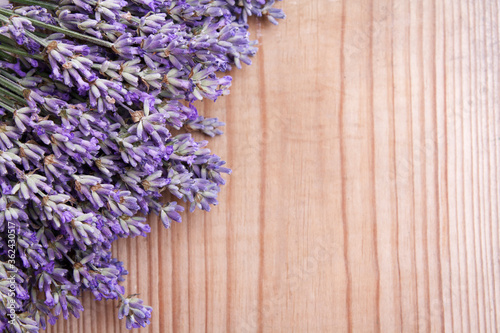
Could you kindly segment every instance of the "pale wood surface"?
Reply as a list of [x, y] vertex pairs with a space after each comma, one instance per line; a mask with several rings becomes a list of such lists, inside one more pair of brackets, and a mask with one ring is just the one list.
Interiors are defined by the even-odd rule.
[[[131, 272], [126, 285], [128, 293], [138, 293], [154, 308], [152, 324], [139, 332], [493, 332], [500, 329], [499, 189], [500, 141], [499, 0], [330, 0], [288, 1], [279, 4], [289, 17], [277, 27], [252, 21], [252, 34], [261, 44], [253, 66], [235, 72], [231, 96], [204, 105], [204, 114], [220, 116], [227, 123], [225, 135], [211, 141], [210, 147], [228, 161], [233, 173], [221, 194], [220, 205], [208, 213], [198, 212], [166, 231], [154, 217], [149, 218], [153, 230], [151, 236], [118, 243], [113, 250]], [[96, 302], [85, 296], [83, 318], [60, 323], [47, 332], [89, 333], [126, 332], [125, 324], [117, 319], [116, 302]]]

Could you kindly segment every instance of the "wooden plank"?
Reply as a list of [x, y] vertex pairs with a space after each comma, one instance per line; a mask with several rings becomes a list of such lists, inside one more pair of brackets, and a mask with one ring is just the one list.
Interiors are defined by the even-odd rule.
[[[252, 66], [233, 72], [234, 78], [231, 95], [199, 107], [205, 115], [219, 117], [227, 123], [225, 136], [210, 140], [210, 148], [226, 159], [233, 172], [221, 193], [220, 204], [209, 213], [183, 214], [184, 222], [165, 231], [156, 217], [149, 217], [153, 233], [147, 238], [118, 241], [113, 250], [131, 272], [125, 284], [127, 293], [137, 293], [154, 308], [151, 326], [134, 332], [492, 332], [500, 330], [500, 279], [499, 216], [500, 119], [499, 14], [500, 4], [495, 0], [433, 0], [411, 1], [383, 0], [340, 0], [288, 1], [279, 3], [289, 17], [277, 27], [252, 19], [252, 35], [261, 46]], [[126, 332], [125, 323], [117, 320], [117, 302], [94, 302], [88, 294], [83, 299], [86, 310], [80, 320], [61, 321], [46, 332], [96, 333], [101, 332]]]

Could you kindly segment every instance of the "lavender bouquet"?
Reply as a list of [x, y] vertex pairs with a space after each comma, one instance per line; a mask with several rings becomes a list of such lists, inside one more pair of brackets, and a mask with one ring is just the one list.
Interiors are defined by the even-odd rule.
[[180, 222], [183, 208], [178, 201], [159, 203], [164, 191], [187, 203], [190, 211], [197, 209], [208, 210], [216, 203], [220, 186], [225, 184], [221, 174], [230, 172], [219, 157], [206, 148], [207, 141], [197, 141], [188, 133], [196, 129], [211, 137], [223, 133], [218, 129], [223, 124], [215, 118], [203, 118], [192, 103], [206, 98], [214, 101], [228, 92], [232, 77], [219, 74], [249, 63], [256, 51], [255, 43], [249, 40], [247, 18], [252, 15], [266, 17], [273, 23], [284, 16], [281, 10], [273, 8], [274, 0], [16, 0], [13, 4], [0, 7], [0, 192], [0, 332], [36, 332], [55, 322], [61, 314], [66, 320], [70, 313], [77, 317], [83, 308], [78, 296], [89, 289], [97, 299], [116, 299], [120, 301], [119, 318], [126, 318], [127, 329], [148, 325], [152, 309], [134, 296], [124, 296], [124, 289], [119, 283], [127, 273], [121, 262], [111, 256], [111, 243], [120, 237], [144, 236], [151, 230], [143, 215], [153, 212], [159, 215], [165, 227], [169, 227], [172, 221]]

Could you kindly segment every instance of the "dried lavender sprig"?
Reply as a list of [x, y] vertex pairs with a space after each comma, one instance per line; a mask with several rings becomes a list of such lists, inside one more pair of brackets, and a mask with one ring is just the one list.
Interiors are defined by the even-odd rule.
[[[81, 40], [85, 42], [89, 42], [103, 47], [112, 48], [113, 44], [109, 42], [103, 41], [103, 40], [86, 35], [63, 28], [45, 23], [35, 19], [29, 17], [23, 16], [30, 21], [34, 25], [46, 29], [56, 32], [65, 34], [65, 35]], [[6, 9], [0, 7], [0, 14], [5, 15], [3, 16], [0, 15], [0, 19], [4, 20], [13, 15], [17, 15], [13, 11]]]
[[[6, 78], [41, 97], [31, 101], [36, 108], [27, 107], [14, 110], [14, 119], [5, 117], [0, 104], [0, 120], [6, 121], [0, 128], [0, 180], [0, 222], [15, 215], [20, 216], [21, 237], [19, 241], [21, 261], [29, 275], [37, 280], [43, 277], [48, 284], [36, 286], [26, 280], [23, 284], [34, 297], [27, 312], [19, 305], [19, 312], [24, 311], [29, 318], [38, 318], [34, 324], [45, 328], [44, 316], [49, 315], [49, 323], [54, 323], [58, 312], [56, 298], [67, 303], [69, 309], [61, 309], [65, 319], [70, 311], [76, 316], [83, 309], [77, 300], [67, 292], [75, 294], [80, 290], [89, 289], [99, 298], [122, 298], [123, 289], [118, 284], [124, 272], [119, 263], [110, 259], [109, 246], [116, 237], [139, 235], [149, 231], [141, 221], [130, 217], [141, 211], [145, 213], [153, 211], [161, 214], [162, 222], [168, 227], [170, 220], [179, 221], [181, 207], [174, 202], [164, 206], [157, 202], [160, 192], [166, 190], [190, 203], [190, 209], [199, 208], [209, 210], [211, 204], [215, 204], [219, 185], [225, 184], [220, 174], [230, 171], [222, 166], [224, 162], [205, 148], [206, 142], [195, 142], [190, 135], [183, 134], [173, 137], [164, 126], [178, 127], [197, 116], [177, 102], [160, 98], [165, 92], [149, 91], [155, 82], [158, 72], [139, 67], [140, 79], [148, 82], [122, 91], [124, 100], [110, 101], [113, 97], [105, 95], [109, 104], [99, 113], [83, 104], [74, 104], [74, 88], [64, 86], [48, 78], [48, 73], [61, 67], [71, 76], [63, 79], [72, 84], [78, 77], [72, 66], [83, 65], [101, 70], [106, 57], [120, 57], [99, 49], [81, 56], [70, 50], [74, 47], [59, 37], [44, 39], [42, 35], [35, 35], [13, 26], [21, 22], [11, 17], [6, 35], [10, 33], [31, 51], [40, 52], [31, 41], [47, 46], [55, 39], [61, 43], [62, 50], [49, 50], [59, 52], [67, 58], [58, 57], [59, 64], [46, 64], [42, 61], [37, 71], [42, 77], [35, 76], [29, 69], [37, 64], [27, 62], [30, 58], [20, 58], [24, 72], [10, 65], [9, 69], [24, 79], [12, 79], [13, 74], [3, 73]], [[206, 64], [194, 70], [196, 63], [188, 63], [185, 74], [169, 76], [167, 80], [182, 87], [182, 80], [195, 80], [194, 93], [181, 96], [173, 89], [173, 98], [190, 99], [196, 94], [217, 97], [220, 92], [209, 92], [214, 78], [196, 74], [222, 69], [230, 60], [222, 59], [215, 69], [209, 68], [216, 59], [203, 52], [212, 48], [221, 55], [230, 51], [217, 49], [221, 45], [205, 44], [203, 30], [211, 26], [203, 24], [225, 13], [223, 9], [210, 8], [195, 1], [188, 1], [208, 15], [205, 21], [190, 16], [187, 2], [181, 11], [171, 7], [181, 21], [185, 19], [200, 46], [194, 48], [193, 53]], [[96, 82], [104, 88], [94, 93], [102, 95], [119, 87], [114, 82], [101, 78]], [[193, 123], [193, 128], [215, 131], [213, 119]], [[148, 321], [141, 321], [127, 315], [127, 326], [146, 325]], [[144, 317], [149, 317], [150, 311], [137, 300], [137, 306]], [[150, 6], [139, 1], [130, 7], [132, 12], [141, 11], [138, 6]], [[104, 71], [115, 81], [118, 77], [112, 71]], [[145, 65], [163, 68], [163, 64], [150, 63]], [[86, 67], [74, 67], [84, 75]], [[34, 240], [32, 228], [40, 231]], [[267, 3], [259, 0], [259, 5], [253, 4], [256, 8]], [[42, 13], [44, 22], [52, 19]], [[74, 198], [76, 205], [68, 202], [70, 197]], [[50, 117], [40, 118], [42, 111]], [[90, 141], [99, 137], [98, 145]], [[39, 262], [49, 263], [43, 269]], [[110, 205], [108, 211], [102, 209], [106, 204]], [[31, 8], [20, 12], [31, 13]], [[37, 299], [37, 294], [43, 294], [42, 299]], [[210, 2], [217, 5], [222, 7], [222, 3]]]

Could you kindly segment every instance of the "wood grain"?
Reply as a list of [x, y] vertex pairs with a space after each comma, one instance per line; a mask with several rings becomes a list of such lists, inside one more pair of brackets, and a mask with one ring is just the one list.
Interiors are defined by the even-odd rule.
[[[154, 308], [151, 326], [135, 332], [494, 332], [500, 330], [500, 259], [499, 236], [500, 104], [499, 29], [500, 5], [498, 0], [332, 0], [298, 1], [288, 0], [279, 4], [289, 17], [277, 27], [252, 20], [252, 36], [259, 40], [260, 50], [252, 66], [235, 72], [231, 95], [201, 107], [203, 114], [221, 117], [227, 124], [224, 136], [211, 140], [210, 147], [227, 160], [233, 172], [221, 194], [220, 203], [211, 213], [196, 212], [166, 231], [153, 215], [149, 219], [152, 229], [150, 237], [118, 242], [113, 251], [130, 271], [126, 285], [127, 293], [137, 293]], [[60, 322], [46, 332], [101, 333], [127, 332], [124, 323], [117, 320], [117, 302], [94, 302], [88, 294], [82, 300], [86, 309], [82, 318]]]

